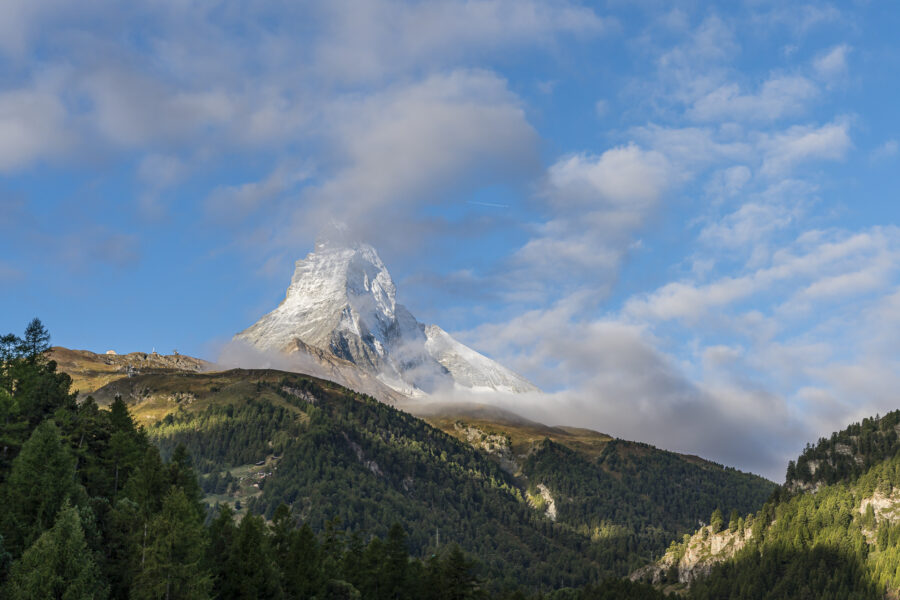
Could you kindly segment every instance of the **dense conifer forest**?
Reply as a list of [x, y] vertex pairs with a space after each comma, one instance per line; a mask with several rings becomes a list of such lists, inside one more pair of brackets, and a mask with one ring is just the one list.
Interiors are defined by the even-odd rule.
[[[778, 600], [795, 598], [854, 599], [895, 598], [900, 588], [900, 458], [897, 452], [896, 427], [900, 414], [895, 411], [884, 416], [866, 419], [809, 446], [796, 463], [792, 461], [787, 471], [787, 485], [778, 488], [762, 509], [729, 525], [747, 544], [735, 555], [715, 566], [707, 576], [701, 577], [690, 586], [690, 597], [702, 600], [717, 598]], [[671, 546], [669, 553], [677, 559], [683, 557], [689, 542], [685, 541]], [[720, 513], [718, 528], [724, 526]]]
[[[244, 371], [237, 385], [233, 376], [184, 375], [182, 386], [192, 385], [197, 397], [147, 429], [165, 457], [178, 445], [185, 445], [197, 462], [205, 491], [218, 497], [241, 487], [234, 474], [248, 476], [241, 466], [263, 461], [268, 465], [253, 485], [260, 489], [242, 502], [242, 507], [270, 518], [279, 505], [286, 502], [296, 515], [318, 532], [335, 517], [347, 531], [384, 536], [391, 523], [400, 522], [408, 533], [411, 552], [423, 557], [436, 550], [438, 540], [457, 543], [479, 560], [486, 575], [502, 587], [523, 584], [539, 590], [586, 584], [611, 576], [622, 576], [663, 552], [671, 540], [691, 530], [716, 507], [748, 513], [762, 505], [774, 485], [765, 480], [700, 461], [689, 463], [682, 457], [644, 445], [613, 441], [599, 458], [591, 458], [545, 440], [527, 459], [522, 469], [532, 483], [544, 481], [558, 492], [559, 515], [555, 522], [527, 504], [522, 483], [476, 449], [410, 415], [359, 394], [314, 378], [274, 371]], [[207, 401], [200, 397], [206, 385], [217, 389]], [[218, 400], [227, 392], [231, 400]]]
[[786, 475], [786, 486], [810, 488], [820, 484], [831, 484], [841, 481], [852, 480], [883, 460], [894, 456], [900, 448], [900, 440], [897, 429], [900, 424], [900, 411], [893, 411], [881, 417], [867, 418], [825, 438], [820, 438], [815, 446], [809, 444], [796, 462], [790, 460]]

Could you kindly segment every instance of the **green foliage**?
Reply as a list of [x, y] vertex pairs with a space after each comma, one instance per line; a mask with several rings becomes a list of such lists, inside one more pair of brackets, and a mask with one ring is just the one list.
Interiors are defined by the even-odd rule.
[[14, 461], [6, 484], [3, 489], [3, 503], [6, 509], [0, 517], [0, 525], [9, 549], [17, 555], [39, 537], [42, 532], [50, 527], [64, 502], [74, 491], [75, 459], [70, 449], [63, 444], [59, 430], [51, 419], [41, 423], [33, 432]]
[[676, 596], [669, 596], [647, 584], [633, 582], [621, 579], [608, 579], [595, 586], [590, 586], [580, 589], [564, 588], [553, 592], [545, 596], [546, 600], [665, 600]]
[[[276, 568], [270, 540], [263, 517], [256, 515], [248, 515], [243, 518], [238, 526], [224, 527], [217, 532], [216, 538], [220, 545], [216, 550], [219, 567], [215, 588], [215, 596], [223, 598], [240, 599], [276, 599], [282, 597], [279, 575]], [[226, 511], [219, 518], [231, 518]]]
[[19, 600], [41, 600], [57, 598], [64, 600], [104, 600], [107, 596], [107, 587], [87, 545], [78, 510], [67, 504], [61, 510], [53, 527], [42, 534], [14, 565], [6, 592], [7, 597]]
[[[547, 442], [529, 457], [525, 468], [532, 482], [546, 482], [558, 503], [559, 521], [554, 524], [526, 506], [518, 482], [472, 448], [404, 413], [338, 387], [301, 376], [256, 380], [256, 396], [172, 414], [147, 433], [136, 426], [120, 397], [105, 411], [89, 398], [78, 405], [69, 390], [71, 380], [42, 356], [50, 337], [37, 321], [20, 337], [0, 337], [0, 496], [6, 510], [0, 513], [0, 582], [9, 573], [1, 597], [111, 598], [363, 598], [376, 600], [481, 598], [578, 600], [665, 597], [648, 586], [603, 577], [626, 571], [718, 507], [732, 510], [729, 526], [742, 527], [735, 515], [757, 507], [771, 487], [762, 480], [639, 445], [614, 440], [596, 461]], [[696, 597], [862, 597], [900, 585], [900, 528], [872, 512], [854, 512], [861, 498], [900, 486], [899, 458], [869, 470], [852, 486], [830, 486], [814, 496], [793, 496], [779, 490], [753, 520], [754, 540], [743, 553], [696, 587]], [[222, 505], [208, 516], [191, 458], [195, 456], [208, 490], [226, 490], [236, 483], [227, 469], [268, 458], [272, 467], [238, 524], [231, 509]], [[753, 587], [754, 577], [763, 577], [765, 587]], [[537, 590], [558, 590], [544, 597]]]
[[[0, 500], [5, 508], [0, 513], [0, 582], [10, 578], [0, 597], [101, 598], [108, 592], [112, 598], [129, 598], [138, 573], [147, 578], [148, 555], [160, 556], [165, 533], [199, 532], [201, 548], [207, 537], [201, 523], [205, 514], [195, 474], [183, 449], [172, 453], [172, 461], [165, 465], [142, 431], [136, 427], [124, 403], [119, 398], [105, 411], [89, 398], [78, 404], [70, 391], [71, 379], [43, 357], [50, 337], [39, 321], [32, 321], [22, 339], [10, 334], [0, 337]], [[194, 529], [180, 521], [166, 525], [175, 515], [166, 500], [172, 494], [182, 497]]]
[[[887, 494], [900, 485], [900, 455], [871, 466], [865, 473], [847, 481], [821, 487], [814, 493], [791, 494], [781, 489], [754, 517], [753, 536], [746, 548], [729, 561], [715, 568], [709, 576], [694, 584], [690, 597], [700, 600], [711, 598], [785, 599], [790, 598], [882, 598], [887, 590], [900, 591], [900, 522], [878, 517], [871, 503], [861, 512], [862, 501], [878, 493]], [[870, 426], [878, 421], [866, 420]]]
[[547, 484], [557, 499], [557, 522], [565, 524], [574, 530], [603, 541], [591, 548], [593, 558], [610, 567], [610, 573], [625, 574], [640, 566], [648, 555], [662, 553], [671, 541], [694, 529], [699, 520], [706, 520], [714, 509], [725, 506], [746, 513], [759, 509], [775, 485], [763, 479], [705, 463], [692, 463], [673, 453], [661, 451], [644, 444], [615, 440], [608, 444], [596, 462], [560, 444], [547, 440], [524, 461], [522, 470], [531, 481]]
[[176, 444], [183, 443], [208, 476], [203, 479], [206, 490], [221, 489], [225, 469], [238, 464], [253, 464], [272, 454], [281, 458], [261, 483], [262, 494], [241, 504], [270, 518], [283, 502], [315, 532], [324, 531], [328, 522], [338, 518], [348, 535], [389, 537], [389, 526], [396, 522], [407, 532], [406, 547], [415, 556], [426, 556], [435, 551], [437, 530], [442, 541], [454, 543], [483, 560], [490, 577], [533, 584], [591, 580], [597, 574], [585, 552], [591, 541], [565, 528], [554, 526], [527, 506], [514, 480], [493, 462], [465, 444], [410, 415], [363, 396], [298, 375], [258, 382], [259, 398], [247, 398], [235, 404], [211, 404], [197, 411], [180, 410], [147, 432], [165, 454]]
[[137, 600], [163, 599], [172, 600], [180, 599], [197, 600], [208, 598], [212, 583], [210, 575], [202, 568], [206, 541], [205, 532], [197, 514], [195, 506], [184, 491], [177, 487], [172, 487], [164, 498], [160, 512], [150, 521], [141, 552], [141, 565], [131, 591], [131, 597]]
[[442, 591], [441, 598], [448, 600], [461, 600], [476, 597], [479, 588], [479, 584], [475, 571], [476, 566], [474, 562], [466, 558], [459, 547], [454, 545], [446, 557], [444, 563], [439, 570], [439, 584]]
[[39, 320], [35, 319], [29, 325], [23, 339], [11, 334], [0, 336], [0, 484], [4, 481], [12, 462], [37, 425], [58, 410], [75, 410], [74, 394], [69, 393], [71, 379], [68, 375], [57, 373], [55, 363], [44, 358], [42, 353], [49, 345], [49, 336]]
[[710, 525], [712, 533], [717, 533], [721, 531], [724, 524], [724, 518], [722, 512], [720, 508], [716, 508], [712, 513], [710, 519]]
[[12, 561], [12, 556], [5, 548], [2, 535], [0, 535], [0, 582], [4, 581], [7, 576], [9, 567]]
[[728, 528], [731, 533], [736, 532], [739, 528], [742, 529], [742, 525], [739, 513], [736, 509], [733, 509], [730, 515], [729, 519]]
[[815, 446], [808, 445], [796, 462], [789, 463], [786, 475], [786, 483], [813, 486], [819, 483], [830, 484], [854, 480], [871, 467], [885, 459], [893, 457], [900, 449], [900, 438], [896, 429], [900, 424], [900, 411], [893, 411], [881, 417], [867, 418], [851, 425], [843, 431], [833, 433], [829, 438], [820, 438]]

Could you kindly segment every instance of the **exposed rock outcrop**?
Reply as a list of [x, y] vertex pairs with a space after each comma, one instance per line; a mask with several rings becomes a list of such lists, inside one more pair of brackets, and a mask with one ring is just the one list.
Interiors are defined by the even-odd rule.
[[673, 544], [660, 560], [633, 573], [629, 578], [634, 581], [645, 581], [655, 584], [676, 582], [688, 585], [698, 578], [708, 575], [713, 566], [732, 557], [743, 548], [752, 537], [751, 527], [746, 527], [732, 531], [728, 529], [714, 533], [712, 526], [704, 526], [680, 544]]

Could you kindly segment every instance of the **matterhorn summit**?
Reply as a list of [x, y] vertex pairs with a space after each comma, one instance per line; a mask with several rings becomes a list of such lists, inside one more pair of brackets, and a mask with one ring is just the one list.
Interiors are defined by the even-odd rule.
[[317, 241], [314, 251], [304, 259], [298, 261], [284, 301], [274, 310], [235, 337], [262, 351], [289, 355], [301, 352], [329, 365], [350, 363], [404, 396], [419, 396], [454, 390], [481, 391], [500, 391], [510, 393], [537, 391], [527, 380], [457, 341], [436, 325], [423, 325], [402, 305], [396, 302], [396, 288], [390, 275], [374, 248], [366, 244], [341, 245]]

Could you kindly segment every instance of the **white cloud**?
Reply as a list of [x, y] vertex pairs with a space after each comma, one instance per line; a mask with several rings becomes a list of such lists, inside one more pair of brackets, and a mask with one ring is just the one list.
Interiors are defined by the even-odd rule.
[[745, 162], [754, 159], [756, 152], [753, 144], [745, 140], [742, 132], [733, 135], [721, 128], [717, 131], [710, 127], [669, 127], [650, 124], [630, 130], [632, 135], [663, 155], [672, 163], [678, 166], [686, 178], [691, 171], [706, 168], [713, 164], [731, 161]]
[[[80, 157], [87, 151], [99, 156], [124, 147], [173, 156], [188, 146], [206, 157], [260, 148], [271, 152], [300, 140], [316, 142], [325, 114], [341, 97], [359, 100], [381, 89], [408, 85], [463, 62], [516, 48], [550, 45], [562, 36], [591, 38], [607, 31], [616, 24], [574, 1], [444, 0], [412, 4], [395, 0], [346, 0], [278, 6], [278, 17], [285, 27], [254, 29], [245, 25], [272, 18], [272, 6], [256, 1], [225, 12], [197, 3], [114, 4], [104, 0], [85, 0], [75, 9], [57, 0], [10, 1], [0, 17], [0, 50], [22, 61], [25, 72], [55, 73], [53, 85], [28, 103], [5, 97], [4, 139], [26, 138], [15, 153], [0, 146], [0, 169], [20, 168], [60, 149], [59, 138], [69, 117], [78, 123]], [[41, 61], [23, 62], [26, 56], [40, 48]], [[138, 28], [142, 35], [109, 35], [109, 31], [127, 32]], [[311, 35], [295, 35], [300, 28]]]
[[897, 155], [900, 148], [896, 139], [890, 139], [881, 144], [872, 151], [870, 156], [872, 161], [881, 161], [889, 159]]
[[625, 211], [632, 215], [637, 223], [643, 219], [646, 213], [659, 199], [669, 180], [669, 164], [665, 157], [657, 152], [642, 150], [633, 144], [608, 150], [599, 156], [577, 154], [562, 158], [549, 167], [546, 195], [550, 203], [559, 208], [568, 209], [583, 207], [599, 207]]
[[756, 202], [750, 201], [743, 204], [734, 212], [704, 227], [699, 236], [700, 241], [710, 244], [714, 249], [731, 248], [740, 248], [751, 249], [754, 244], [764, 239], [774, 231], [786, 228], [795, 222], [801, 211], [798, 206], [780, 202]]
[[816, 97], [818, 91], [815, 85], [803, 76], [775, 76], [764, 82], [757, 94], [743, 94], [737, 84], [733, 83], [724, 84], [697, 99], [688, 111], [688, 116], [699, 121], [774, 121], [785, 117], [801, 114], [805, 111], [810, 100]]
[[411, 4], [394, 0], [340, 0], [326, 3], [322, 35], [316, 46], [317, 67], [324, 76], [347, 81], [368, 81], [380, 79], [392, 74], [414, 71], [421, 66], [445, 66], [447, 62], [509, 46], [543, 44], [561, 36], [595, 36], [607, 31], [615, 25], [589, 8], [563, 0], [544, 2], [533, 0], [474, 0], [466, 2], [447, 0]]
[[77, 12], [70, 3], [60, 0], [5, 0], [0, 16], [0, 50], [9, 56], [20, 60], [24, 57], [41, 21], [53, 17], [58, 17], [63, 14], [70, 17], [72, 12]]
[[813, 66], [818, 76], [824, 80], [831, 82], [843, 78], [848, 72], [847, 58], [851, 50], [850, 46], [843, 44], [834, 47], [825, 53], [818, 56], [813, 62]]
[[842, 160], [852, 145], [848, 131], [849, 124], [842, 121], [836, 121], [819, 127], [795, 125], [782, 132], [767, 136], [759, 143], [765, 153], [762, 165], [762, 172], [769, 175], [780, 175], [803, 163], [815, 160], [824, 160], [835, 161]]
[[214, 189], [206, 199], [206, 208], [208, 213], [218, 219], [228, 221], [240, 220], [261, 208], [309, 177], [311, 172], [308, 168], [288, 162], [282, 162], [262, 180], [233, 186], [221, 186]]
[[0, 92], [0, 172], [7, 172], [22, 168], [36, 161], [57, 157], [72, 145], [73, 139], [69, 132], [65, 107], [55, 95], [41, 91], [23, 89], [12, 91]]
[[743, 165], [737, 165], [720, 170], [712, 174], [705, 186], [706, 193], [716, 201], [723, 199], [734, 197], [739, 194], [750, 180], [752, 176], [750, 169]]
[[[637, 439], [678, 451], [696, 454], [779, 478], [783, 471], [782, 458], [786, 451], [781, 441], [797, 434], [799, 428], [783, 399], [760, 390], [736, 386], [723, 382], [708, 386], [690, 381], [671, 357], [657, 350], [660, 342], [643, 326], [612, 318], [593, 320], [585, 317], [585, 296], [574, 295], [543, 311], [531, 311], [505, 323], [486, 325], [461, 335], [467, 342], [521, 371], [548, 390], [560, 385], [564, 389], [532, 397], [496, 398], [489, 400], [531, 418], [551, 424], [575, 423], [627, 439]], [[739, 358], [738, 352], [732, 352], [731, 360]]]
[[801, 3], [785, 3], [767, 11], [761, 11], [754, 14], [753, 19], [759, 25], [769, 30], [774, 26], [781, 25], [787, 26], [795, 35], [804, 35], [816, 28], [823, 25], [838, 22], [848, 17], [832, 4]]
[[421, 218], [420, 209], [458, 200], [453, 194], [465, 189], [529, 175], [538, 170], [537, 136], [528, 121], [517, 96], [509, 91], [505, 81], [491, 72], [460, 70], [448, 74], [434, 75], [415, 83], [399, 86], [362, 98], [347, 98], [334, 104], [324, 117], [322, 134], [332, 149], [332, 177], [310, 192], [309, 201], [300, 211], [301, 226], [314, 229], [328, 224], [335, 217], [341, 219], [355, 236], [388, 246], [403, 242], [392, 233], [402, 224]]
[[692, 70], [700, 64], [721, 61], [735, 55], [739, 50], [739, 46], [735, 38], [733, 28], [718, 16], [713, 15], [708, 17], [693, 31], [685, 42], [662, 54], [659, 60], [659, 66], [665, 70]]
[[562, 280], [579, 281], [587, 274], [595, 290], [608, 289], [626, 252], [634, 245], [636, 234], [656, 209], [662, 196], [671, 186], [671, 166], [660, 152], [644, 150], [632, 144], [610, 149], [599, 155], [577, 154], [563, 157], [548, 168], [545, 182], [539, 196], [552, 216], [547, 222], [536, 228], [535, 235], [512, 256], [513, 270], [509, 277], [511, 283], [532, 281], [553, 282], [564, 287], [556, 290], [557, 295], [565, 286]]
[[[867, 292], [871, 285], [855, 289], [847, 289], [845, 284], [866, 282], [872, 275], [866, 272], [875, 262], [890, 261], [900, 258], [900, 232], [893, 228], [875, 228], [869, 231], [853, 234], [842, 232], [808, 232], [800, 237], [791, 245], [774, 252], [768, 264], [739, 276], [726, 276], [705, 284], [696, 284], [686, 281], [668, 283], [651, 293], [631, 298], [625, 305], [624, 313], [640, 319], [661, 320], [682, 319], [694, 323], [709, 316], [712, 311], [721, 311], [754, 295], [771, 291], [775, 286], [790, 284], [796, 290], [808, 289], [807, 296], [821, 295], [830, 290], [833, 294], [843, 282], [845, 291], [852, 293]], [[882, 286], [887, 283], [883, 277], [879, 282]]]
[[[619, 313], [595, 317], [596, 294], [584, 292], [568, 296], [547, 309], [529, 311], [501, 323], [484, 325], [460, 334], [467, 342], [527, 375], [550, 393], [532, 398], [497, 399], [498, 404], [544, 422], [574, 422], [619, 436], [641, 440], [753, 469], [779, 481], [788, 458], [793, 458], [805, 442], [845, 426], [850, 421], [895, 408], [900, 368], [900, 286], [900, 230], [892, 227], [875, 227], [860, 231], [808, 231], [771, 253], [767, 263], [738, 276], [720, 276], [706, 285], [688, 281], [666, 283], [652, 294], [633, 296]], [[763, 297], [747, 306], [746, 300]]]
[[142, 158], [138, 166], [137, 174], [142, 183], [156, 189], [166, 188], [176, 184], [186, 175], [187, 167], [182, 159], [172, 155], [150, 154]]

